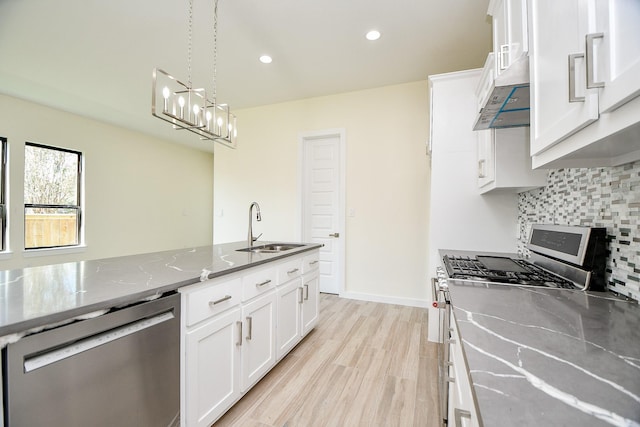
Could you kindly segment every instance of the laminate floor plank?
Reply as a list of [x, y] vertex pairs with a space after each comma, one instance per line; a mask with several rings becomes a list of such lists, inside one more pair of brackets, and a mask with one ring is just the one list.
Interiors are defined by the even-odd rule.
[[328, 427], [361, 426], [436, 427], [440, 424], [437, 391], [437, 345], [426, 340], [428, 316], [427, 309], [344, 299], [328, 294], [320, 294], [320, 323], [288, 355], [216, 423], [215, 427]]

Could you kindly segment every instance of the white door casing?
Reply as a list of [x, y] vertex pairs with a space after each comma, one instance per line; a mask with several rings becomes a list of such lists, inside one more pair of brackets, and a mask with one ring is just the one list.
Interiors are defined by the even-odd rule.
[[299, 168], [300, 208], [300, 228], [302, 241], [307, 242], [320, 243], [324, 245], [320, 250], [320, 292], [339, 294], [344, 292], [345, 226], [344, 227], [345, 185], [345, 129], [333, 129], [320, 131], [302, 133], [299, 138], [300, 155]]

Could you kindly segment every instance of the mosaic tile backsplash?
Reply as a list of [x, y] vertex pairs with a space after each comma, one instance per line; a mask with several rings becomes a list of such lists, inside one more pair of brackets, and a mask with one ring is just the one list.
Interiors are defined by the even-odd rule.
[[520, 240], [518, 244], [518, 253], [527, 253], [525, 245], [528, 238], [531, 223], [607, 227], [609, 254], [607, 261], [606, 281], [610, 290], [640, 301], [640, 161], [615, 167], [599, 168], [576, 168], [549, 170], [547, 187], [526, 192], [519, 194], [519, 216]]

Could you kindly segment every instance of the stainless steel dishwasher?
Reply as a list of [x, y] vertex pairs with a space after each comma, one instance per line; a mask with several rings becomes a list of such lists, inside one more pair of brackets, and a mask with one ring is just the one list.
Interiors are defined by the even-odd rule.
[[154, 427], [178, 426], [179, 420], [180, 295], [175, 294], [124, 308], [92, 319], [80, 321], [26, 337], [6, 347], [4, 372], [5, 390], [5, 427], [39, 426], [58, 427], [117, 427], [121, 426]]

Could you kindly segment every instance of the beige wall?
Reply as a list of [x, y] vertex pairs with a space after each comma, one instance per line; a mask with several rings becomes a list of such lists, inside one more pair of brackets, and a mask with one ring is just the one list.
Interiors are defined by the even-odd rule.
[[411, 304], [419, 304], [429, 299], [426, 270], [429, 175], [429, 164], [425, 152], [428, 135], [428, 89], [426, 80], [410, 83], [236, 111], [240, 132], [237, 150], [218, 149], [215, 154], [214, 183], [214, 243], [246, 239], [249, 203], [254, 200], [260, 202], [263, 221], [254, 225], [255, 235], [264, 232], [262, 240], [291, 240], [300, 238], [298, 196], [298, 144], [300, 132], [342, 128], [346, 130], [346, 210], [355, 209], [355, 217], [346, 216], [346, 266], [345, 295], [356, 298], [375, 299]]
[[[10, 254], [0, 255], [0, 270], [28, 266], [141, 253], [211, 244], [212, 226], [213, 154], [196, 150], [131, 131], [10, 97], [0, 95], [0, 135], [8, 138], [9, 154]], [[23, 201], [24, 145], [25, 141], [72, 149], [83, 152], [85, 163], [85, 223], [86, 249], [78, 253], [32, 257], [24, 257], [23, 218]]]

